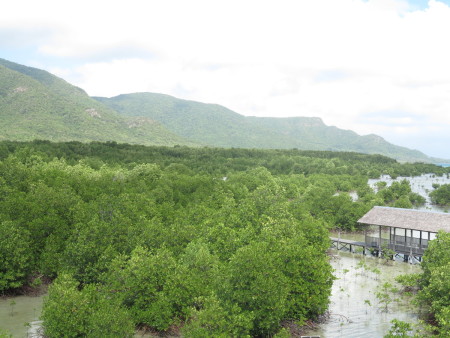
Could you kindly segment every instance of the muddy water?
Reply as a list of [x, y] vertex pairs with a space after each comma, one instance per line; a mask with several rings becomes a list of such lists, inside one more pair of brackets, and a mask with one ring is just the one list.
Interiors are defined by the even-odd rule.
[[[395, 301], [389, 304], [387, 313], [380, 310], [380, 305], [375, 294], [377, 288], [386, 281], [393, 281], [394, 277], [400, 274], [419, 272], [421, 267], [401, 262], [390, 262], [387, 266], [382, 259], [339, 251], [332, 251], [333, 256], [331, 263], [335, 270], [334, 274], [338, 279], [334, 282], [329, 310], [331, 315], [329, 320], [318, 328], [307, 333], [309, 335], [314, 335], [322, 337], [382, 337], [390, 329], [390, 322], [393, 318], [413, 323], [418, 322], [418, 309], [412, 306], [407, 298], [400, 301]], [[0, 300], [0, 327], [10, 333], [15, 337], [35, 337], [25, 324], [30, 323], [35, 327], [39, 325], [37, 321], [42, 309], [43, 296], [34, 297], [21, 296]], [[345, 234], [346, 239], [349, 234]], [[15, 304], [11, 305], [12, 300]]]
[[[43, 322], [39, 320], [42, 310], [43, 302], [45, 295], [40, 296], [19, 296], [7, 298], [0, 298], [0, 338], [2, 333], [8, 334], [15, 338], [40, 338], [44, 337], [41, 323]], [[154, 337], [152, 335], [137, 331], [134, 337]], [[10, 304], [13, 300], [15, 304]]]
[[434, 184], [450, 184], [450, 177], [446, 175], [440, 177], [434, 174], [424, 174], [420, 176], [410, 177], [400, 177], [393, 179], [388, 175], [381, 176], [379, 179], [369, 179], [368, 184], [377, 191], [375, 184], [380, 181], [385, 181], [389, 187], [393, 182], [399, 182], [405, 179], [409, 181], [412, 191], [419, 194], [424, 197], [426, 201], [425, 205], [417, 207], [417, 209], [422, 210], [429, 210], [443, 212], [448, 212], [449, 207], [442, 207], [431, 204], [431, 201], [429, 197], [429, 193], [435, 189], [431, 186]]
[[[390, 261], [388, 266], [384, 260], [370, 256], [339, 251], [332, 251], [333, 257], [330, 262], [335, 270], [334, 274], [337, 278], [333, 285], [329, 309], [331, 315], [329, 320], [318, 328], [307, 333], [309, 335], [314, 335], [322, 337], [383, 337], [390, 328], [390, 321], [394, 318], [415, 324], [418, 320], [418, 309], [411, 305], [410, 300], [406, 298], [389, 304], [387, 313], [382, 311], [376, 296], [377, 287], [386, 281], [393, 281], [394, 277], [401, 274], [420, 272], [420, 266], [399, 262]], [[37, 337], [37, 335], [31, 334], [38, 325], [38, 319], [42, 309], [42, 305], [44, 296], [33, 297], [25, 296], [10, 298], [0, 299], [0, 328], [12, 334], [13, 337]], [[341, 238], [352, 239], [358, 241], [364, 241], [364, 234], [356, 233], [341, 233]], [[25, 324], [30, 323], [32, 327], [31, 331]], [[332, 237], [338, 237], [338, 233], [332, 233]], [[14, 306], [10, 303], [14, 301]]]
[[[418, 309], [412, 305], [409, 298], [405, 297], [388, 305], [388, 312], [384, 311], [376, 296], [376, 291], [384, 282], [388, 281], [395, 284], [394, 277], [401, 274], [420, 272], [420, 266], [390, 261], [388, 266], [382, 259], [339, 251], [332, 251], [334, 257], [331, 261], [332, 265], [335, 270], [334, 274], [338, 279], [334, 282], [329, 310], [331, 318], [325, 323], [320, 325], [318, 329], [308, 331], [308, 335], [324, 337], [383, 337], [390, 328], [390, 321], [395, 318], [406, 322], [417, 323], [418, 319]], [[397, 294], [393, 298], [398, 298]]]
[[38, 323], [38, 319], [41, 313], [44, 296], [18, 296], [10, 298], [0, 298], [0, 328], [15, 337], [30, 337], [34, 335], [28, 333], [34, 330]]

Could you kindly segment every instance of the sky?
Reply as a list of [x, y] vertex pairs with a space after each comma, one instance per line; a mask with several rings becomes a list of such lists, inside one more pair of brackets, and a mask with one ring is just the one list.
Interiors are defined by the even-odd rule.
[[0, 57], [18, 63], [46, 70], [85, 90], [89, 95], [110, 97], [133, 92], [152, 92], [168, 94], [179, 98], [222, 105], [242, 115], [279, 117], [302, 116], [321, 117], [325, 124], [352, 130], [361, 135], [376, 134], [395, 144], [419, 150], [430, 156], [450, 159], [450, 0], [169, 0], [38, 0], [16, 0], [3, 3], [0, 13]]

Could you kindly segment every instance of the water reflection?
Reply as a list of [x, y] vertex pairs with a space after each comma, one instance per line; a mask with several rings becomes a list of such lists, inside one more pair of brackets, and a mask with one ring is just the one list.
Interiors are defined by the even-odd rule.
[[5, 298], [0, 298], [0, 328], [11, 334], [14, 337], [31, 337], [34, 336], [27, 333], [30, 328], [33, 333], [39, 326], [38, 319], [41, 313], [44, 296], [15, 296], [17, 297]]
[[397, 177], [396, 179], [392, 179], [389, 175], [384, 175], [377, 179], [369, 179], [368, 184], [377, 192], [376, 183], [382, 181], [387, 182], [387, 186], [391, 186], [393, 182], [399, 182], [405, 179], [409, 181], [412, 191], [419, 194], [424, 197], [426, 201], [425, 205], [415, 207], [415, 209], [422, 210], [429, 210], [443, 212], [448, 212], [448, 207], [442, 207], [431, 204], [430, 198], [428, 194], [435, 189], [431, 185], [436, 184], [442, 185], [445, 184], [450, 184], [450, 179], [446, 174], [440, 177], [434, 174], [422, 174], [421, 176], [407, 177]]
[[[334, 274], [338, 278], [333, 284], [330, 308], [330, 319], [316, 330], [309, 331], [307, 335], [317, 335], [322, 337], [382, 337], [390, 329], [390, 321], [395, 318], [404, 321], [414, 323], [418, 322], [418, 309], [412, 306], [408, 299], [389, 304], [389, 313], [381, 312], [375, 294], [377, 287], [387, 280], [392, 281], [394, 277], [400, 274], [419, 272], [421, 267], [399, 262], [390, 262], [387, 266], [382, 259], [339, 251], [332, 251], [333, 257], [330, 262], [335, 270]], [[27, 328], [24, 323], [29, 323], [38, 329], [38, 322], [34, 322], [39, 318], [42, 307], [43, 296], [34, 297], [20, 296], [15, 298], [0, 299], [0, 327], [9, 331], [15, 337], [27, 337]], [[11, 306], [12, 299], [16, 303]], [[353, 234], [358, 237], [362, 234]]]
[[379, 302], [376, 293], [377, 288], [387, 281], [395, 284], [394, 279], [397, 275], [420, 272], [420, 267], [400, 262], [390, 261], [388, 265], [382, 259], [332, 250], [333, 258], [330, 262], [335, 270], [335, 275], [338, 279], [333, 284], [330, 308], [330, 319], [316, 330], [309, 331], [306, 335], [317, 335], [322, 337], [382, 337], [387, 333], [391, 326], [390, 322], [393, 318], [407, 322], [418, 323], [418, 309], [412, 305], [409, 298], [403, 298], [398, 301], [393, 301], [388, 307], [388, 312], [381, 311]]

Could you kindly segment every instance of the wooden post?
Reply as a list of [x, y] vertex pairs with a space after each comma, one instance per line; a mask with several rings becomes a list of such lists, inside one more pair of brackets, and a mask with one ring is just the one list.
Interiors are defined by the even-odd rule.
[[414, 230], [410, 229], [410, 262], [412, 265], [413, 261], [412, 246], [413, 231]]
[[389, 227], [389, 241], [388, 245], [389, 249], [392, 243], [392, 236], [393, 228], [391, 227]]
[[396, 227], [394, 227], [394, 246], [393, 247], [395, 253], [396, 251]]
[[338, 234], [337, 249], [338, 250], [339, 250], [340, 236], [341, 231], [339, 227]]
[[379, 236], [378, 255], [380, 258], [381, 254], [381, 245], [382, 241], [381, 232], [382, 234], [381, 229], [381, 224], [379, 227]]
[[405, 236], [404, 241], [404, 252], [406, 252], [407, 246], [407, 229], [404, 229]]
[[365, 234], [364, 241], [366, 245], [368, 244], [367, 239], [367, 225], [364, 230], [364, 236]]
[[419, 240], [419, 246], [418, 253], [421, 254], [422, 252], [422, 230], [418, 231], [420, 232], [419, 237], [420, 237]]

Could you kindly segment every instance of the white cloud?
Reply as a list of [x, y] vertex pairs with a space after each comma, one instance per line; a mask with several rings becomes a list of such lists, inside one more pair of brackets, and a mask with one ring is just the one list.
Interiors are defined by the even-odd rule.
[[328, 124], [365, 133], [377, 133], [388, 138], [396, 134], [417, 135], [418, 131], [407, 117], [398, 120], [395, 127], [386, 120], [371, 125], [361, 122], [360, 115], [381, 112], [407, 112], [424, 122], [439, 123], [445, 128], [450, 128], [450, 66], [450, 50], [447, 35], [450, 30], [450, 8], [440, 1], [430, 0], [426, 9], [418, 9], [406, 0], [248, 0], [244, 1], [194, 0], [161, 0], [97, 1], [16, 0], [8, 3], [7, 10], [0, 12], [0, 30], [33, 27], [40, 31], [39, 40], [40, 60], [65, 60], [64, 66], [49, 63], [45, 67], [86, 90], [90, 95], [109, 96], [138, 91], [162, 92], [184, 98], [222, 104], [242, 114], [266, 116], [320, 116]]

